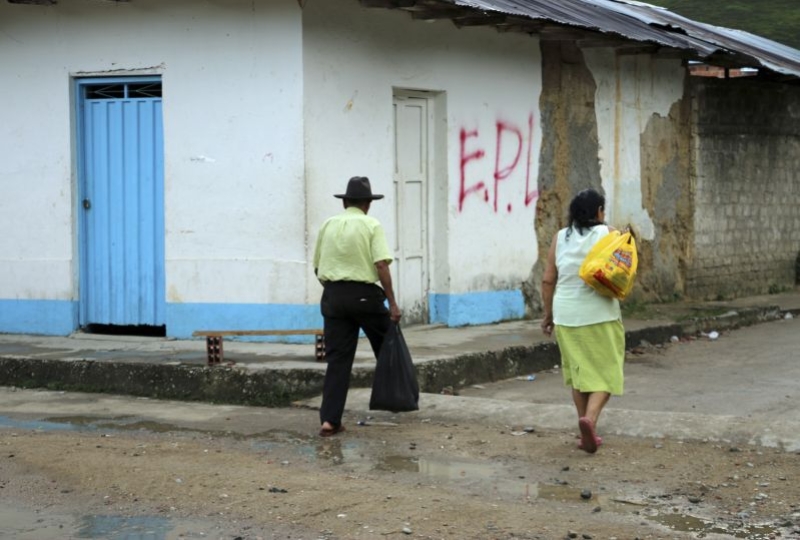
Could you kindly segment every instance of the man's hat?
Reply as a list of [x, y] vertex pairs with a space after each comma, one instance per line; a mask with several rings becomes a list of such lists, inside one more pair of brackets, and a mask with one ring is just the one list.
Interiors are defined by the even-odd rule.
[[349, 180], [345, 194], [335, 194], [334, 196], [341, 199], [366, 200], [376, 200], [381, 199], [385, 196], [381, 194], [374, 194], [373, 196], [369, 179], [367, 177], [357, 176]]

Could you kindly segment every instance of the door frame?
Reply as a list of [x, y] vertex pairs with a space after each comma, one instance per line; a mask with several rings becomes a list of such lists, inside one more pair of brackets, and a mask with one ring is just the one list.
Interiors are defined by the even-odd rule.
[[[78, 287], [77, 326], [80, 328], [92, 322], [87, 321], [88, 297], [88, 247], [86, 242], [87, 234], [87, 215], [82, 206], [82, 202], [86, 197], [87, 184], [86, 179], [85, 137], [86, 133], [84, 110], [86, 87], [98, 84], [163, 83], [163, 76], [154, 74], [147, 75], [113, 76], [108, 77], [98, 76], [73, 76], [71, 85], [72, 95], [72, 112], [74, 116], [74, 148], [76, 179], [75, 198], [72, 205], [76, 212], [77, 226], [76, 244], [75, 249], [77, 257], [77, 283]], [[161, 267], [166, 269], [166, 261], [163, 259]], [[166, 296], [163, 300], [166, 309]], [[161, 128], [163, 134], [163, 119]], [[162, 192], [162, 202], [165, 196]]]
[[[423, 324], [429, 324], [431, 315], [430, 295], [438, 283], [436, 269], [439, 265], [446, 264], [446, 253], [447, 238], [440, 238], [441, 232], [447, 230], [446, 224], [437, 223], [437, 217], [446, 216], [447, 194], [446, 155], [446, 125], [437, 130], [437, 122], [445, 118], [445, 92], [392, 87], [392, 107], [396, 99], [411, 98], [426, 100], [426, 140], [427, 168], [425, 186], [426, 207], [424, 216], [426, 233], [425, 262], [425, 288]], [[442, 261], [436, 260], [434, 254], [440, 251], [441, 243], [446, 249], [441, 251]], [[395, 227], [399, 227], [397, 210], [394, 214]], [[397, 140], [394, 136], [392, 152], [396, 152]]]

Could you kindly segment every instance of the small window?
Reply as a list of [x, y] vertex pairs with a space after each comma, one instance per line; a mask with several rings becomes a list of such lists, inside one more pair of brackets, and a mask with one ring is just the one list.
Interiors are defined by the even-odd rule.
[[116, 84], [112, 85], [106, 85], [86, 86], [86, 99], [120, 99], [125, 97], [125, 84]]
[[125, 99], [162, 98], [162, 86], [160, 81], [158, 82], [150, 82], [103, 84], [85, 86], [86, 99], [92, 100], [113, 99]]
[[158, 98], [162, 97], [162, 87], [160, 82], [153, 82], [155, 83], [132, 84], [128, 85], [128, 97], [133, 98]]

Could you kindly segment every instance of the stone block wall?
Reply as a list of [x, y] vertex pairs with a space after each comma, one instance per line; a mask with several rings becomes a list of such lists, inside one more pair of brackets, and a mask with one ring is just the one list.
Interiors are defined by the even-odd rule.
[[693, 78], [691, 85], [693, 125], [694, 199], [694, 241], [690, 243], [690, 254], [686, 280], [686, 295], [700, 299], [722, 299], [753, 294], [777, 292], [793, 287], [796, 281], [796, 263], [800, 249], [800, 86], [758, 80]]

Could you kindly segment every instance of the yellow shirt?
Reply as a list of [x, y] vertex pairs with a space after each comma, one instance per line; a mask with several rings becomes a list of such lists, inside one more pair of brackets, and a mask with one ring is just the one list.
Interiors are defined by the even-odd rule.
[[359, 208], [350, 207], [343, 213], [328, 219], [321, 227], [317, 240], [313, 262], [318, 278], [322, 281], [351, 281], [374, 283], [379, 280], [375, 263], [381, 261], [391, 262], [393, 258], [389, 250], [384, 230], [378, 220], [367, 215]]

